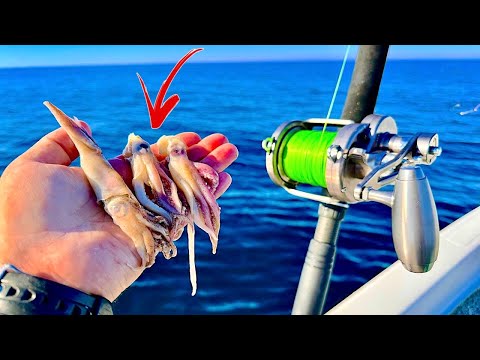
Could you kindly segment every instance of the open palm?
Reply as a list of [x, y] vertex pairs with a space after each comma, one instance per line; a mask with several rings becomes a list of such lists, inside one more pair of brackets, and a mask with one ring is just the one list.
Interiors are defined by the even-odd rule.
[[[63, 129], [57, 129], [41, 139], [6, 168], [0, 180], [0, 264], [12, 264], [24, 272], [52, 280], [88, 293], [99, 295], [113, 301], [140, 276], [143, 269], [136, 267], [138, 255], [133, 243], [110, 218], [99, 204], [81, 168], [69, 166], [78, 156], [77, 150]], [[204, 162], [219, 172], [220, 184], [215, 195], [220, 197], [231, 184], [231, 176], [224, 171], [238, 157], [238, 150], [222, 134], [213, 134], [202, 139], [194, 132], [178, 134], [189, 147], [188, 152], [190, 160]], [[129, 165], [120, 156], [109, 161], [122, 176], [128, 185], [132, 179]], [[81, 126], [90, 132], [85, 122]]]

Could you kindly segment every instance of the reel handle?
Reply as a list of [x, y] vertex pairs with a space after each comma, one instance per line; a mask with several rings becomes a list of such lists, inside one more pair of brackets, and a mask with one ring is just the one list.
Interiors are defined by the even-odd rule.
[[392, 234], [396, 253], [405, 268], [410, 272], [421, 273], [429, 271], [437, 259], [439, 246], [439, 224], [436, 206], [428, 180], [421, 168], [417, 165], [404, 165], [400, 169], [396, 178], [393, 192], [369, 189], [363, 193], [368, 200], [378, 202], [390, 206], [392, 210]]

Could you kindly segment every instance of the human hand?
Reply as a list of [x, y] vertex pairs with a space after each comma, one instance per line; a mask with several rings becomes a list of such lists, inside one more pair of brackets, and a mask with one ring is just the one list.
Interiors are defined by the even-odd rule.
[[[68, 166], [78, 157], [78, 151], [64, 130], [60, 128], [48, 134], [9, 164], [0, 178], [0, 264], [12, 264], [24, 272], [58, 282], [91, 294], [100, 295], [112, 302], [141, 275], [143, 268], [136, 268], [127, 265], [137, 262], [137, 252], [132, 242], [111, 219], [97, 202], [95, 195], [81, 167]], [[211, 166], [219, 173], [220, 181], [215, 196], [220, 197], [231, 184], [231, 176], [224, 171], [238, 158], [238, 149], [221, 134], [213, 134], [202, 139], [197, 133], [187, 132], [179, 135], [188, 147], [188, 156], [193, 161], [200, 161]], [[130, 186], [131, 180], [130, 166], [122, 156], [108, 160]], [[81, 121], [81, 126], [91, 134], [88, 125]], [[156, 153], [155, 144], [151, 149]]]

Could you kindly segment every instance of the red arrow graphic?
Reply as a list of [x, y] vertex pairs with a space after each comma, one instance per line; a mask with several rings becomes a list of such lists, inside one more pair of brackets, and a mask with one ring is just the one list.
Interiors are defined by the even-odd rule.
[[160, 127], [170, 113], [180, 100], [179, 94], [175, 94], [171, 96], [164, 102], [163, 101], [169, 86], [179, 70], [183, 65], [191, 56], [200, 51], [204, 48], [197, 48], [189, 51], [175, 66], [167, 78], [162, 84], [156, 98], [153, 107], [144, 82], [138, 73], [137, 73], [146, 101], [150, 119], [152, 129], [156, 129]]

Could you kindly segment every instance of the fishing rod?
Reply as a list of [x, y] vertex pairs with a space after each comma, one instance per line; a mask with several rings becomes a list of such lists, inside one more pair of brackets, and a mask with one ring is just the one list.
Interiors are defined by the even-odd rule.
[[439, 222], [435, 203], [429, 183], [420, 165], [431, 165], [442, 152], [437, 133], [418, 133], [412, 136], [400, 136], [394, 117], [375, 114], [374, 110], [388, 53], [389, 45], [363, 45], [359, 48], [341, 119], [315, 118], [283, 122], [262, 144], [266, 154], [266, 166], [269, 176], [274, 183], [293, 195], [319, 202], [317, 225], [306, 254], [292, 310], [292, 315], [322, 314], [335, 261], [337, 242], [341, 224], [350, 205], [361, 202], [376, 202], [391, 207], [392, 219], [392, 234], [395, 251], [406, 270], [416, 273], [422, 273], [430, 270], [437, 258], [439, 245]]

